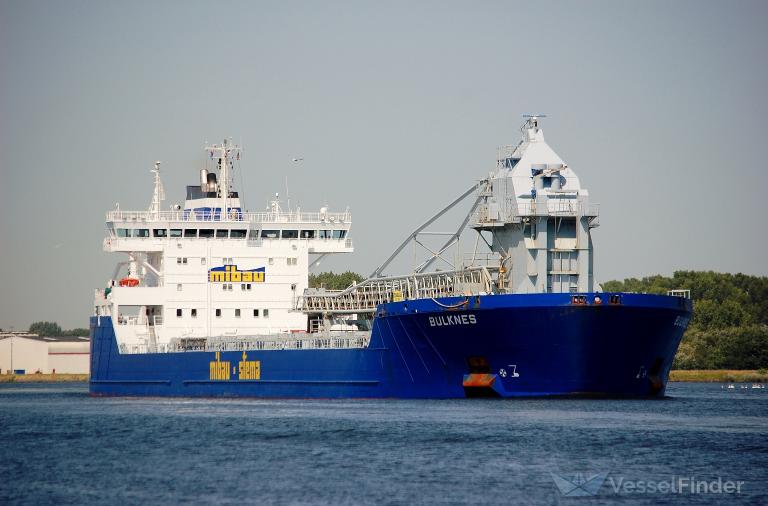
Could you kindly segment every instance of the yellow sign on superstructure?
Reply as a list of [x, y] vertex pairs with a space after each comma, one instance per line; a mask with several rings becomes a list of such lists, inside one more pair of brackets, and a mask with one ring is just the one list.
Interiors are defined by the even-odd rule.
[[262, 267], [250, 270], [238, 270], [237, 265], [223, 265], [225, 266], [213, 268], [209, 270], [209, 282], [262, 283], [265, 281], [265, 267]]

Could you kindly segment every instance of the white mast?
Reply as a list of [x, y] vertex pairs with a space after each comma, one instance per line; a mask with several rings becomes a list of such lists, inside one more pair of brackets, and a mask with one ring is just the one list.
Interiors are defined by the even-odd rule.
[[211, 153], [212, 157], [217, 161], [219, 172], [218, 190], [221, 201], [221, 213], [220, 220], [225, 220], [229, 210], [229, 197], [232, 177], [230, 173], [230, 167], [231, 159], [230, 152], [239, 152], [241, 147], [234, 145], [230, 145], [226, 138], [221, 146], [215, 145], [206, 147]]
[[154, 214], [156, 219], [159, 218], [159, 214], [161, 209], [161, 204], [165, 197], [164, 187], [160, 178], [160, 161], [155, 161], [154, 168], [150, 170], [154, 173], [154, 188], [152, 201], [149, 208], [149, 211]]

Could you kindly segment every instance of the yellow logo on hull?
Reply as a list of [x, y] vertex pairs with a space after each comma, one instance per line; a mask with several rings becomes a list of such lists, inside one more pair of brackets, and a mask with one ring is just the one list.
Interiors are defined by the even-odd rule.
[[241, 360], [238, 365], [239, 379], [242, 380], [260, 380], [260, 361], [248, 361], [246, 352], [243, 352]]
[[209, 363], [209, 380], [214, 381], [229, 381], [237, 373], [237, 380], [260, 380], [260, 361], [251, 361], [247, 360], [247, 353], [243, 352], [241, 360], [236, 368], [231, 366], [230, 362], [221, 360], [220, 352], [215, 352], [215, 360]]
[[219, 380], [226, 381], [230, 379], [230, 361], [220, 361], [220, 352], [215, 352], [215, 361], [211, 361], [209, 365], [209, 380]]

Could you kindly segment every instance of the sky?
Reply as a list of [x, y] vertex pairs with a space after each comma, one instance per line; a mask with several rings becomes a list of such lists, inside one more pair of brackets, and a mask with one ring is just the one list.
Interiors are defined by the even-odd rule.
[[768, 175], [764, 160], [768, 112], [768, 3], [762, 1], [452, 2], [155, 1], [151, 2], [0, 0], [0, 327], [21, 329], [38, 320], [58, 321], [64, 328], [87, 327], [95, 288], [103, 286], [120, 257], [102, 251], [105, 212], [119, 203], [122, 209], [146, 209], [152, 194], [152, 162], [161, 160], [168, 202], [182, 202], [184, 185], [197, 182], [204, 143], [230, 137], [243, 145], [242, 186], [246, 207], [259, 211], [288, 184], [292, 204], [309, 211], [328, 204], [333, 209], [351, 208], [356, 253], [325, 261], [319, 268], [370, 273], [418, 225], [494, 168], [497, 145], [518, 143], [523, 113], [547, 113], [542, 125], [548, 143], [574, 169], [600, 209], [600, 227], [594, 231], [596, 280], [603, 281], [693, 269], [768, 275]]

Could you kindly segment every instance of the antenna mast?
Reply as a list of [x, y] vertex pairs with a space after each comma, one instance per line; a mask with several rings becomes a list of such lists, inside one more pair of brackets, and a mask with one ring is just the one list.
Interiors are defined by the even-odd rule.
[[231, 143], [232, 142], [225, 138], [221, 146], [215, 144], [212, 146], [207, 146], [206, 150], [210, 151], [211, 157], [216, 160], [219, 171], [218, 186], [218, 196], [221, 200], [221, 209], [220, 220], [225, 220], [229, 213], [230, 208], [229, 202], [232, 185], [233, 158], [239, 158], [240, 147]]
[[149, 211], [155, 213], [155, 217], [159, 219], [159, 213], [161, 209], [161, 204], [165, 197], [164, 187], [160, 178], [160, 161], [156, 161], [154, 164], [154, 168], [150, 170], [154, 173], [154, 188], [152, 201], [149, 208]]

